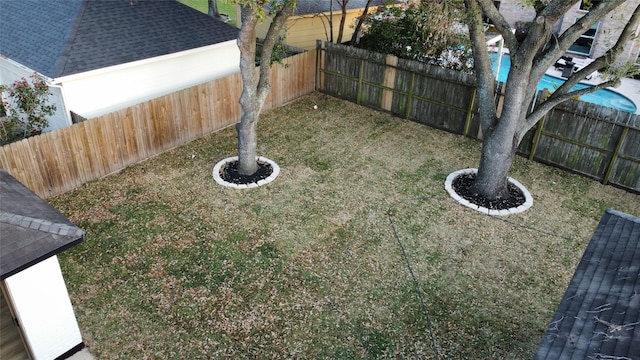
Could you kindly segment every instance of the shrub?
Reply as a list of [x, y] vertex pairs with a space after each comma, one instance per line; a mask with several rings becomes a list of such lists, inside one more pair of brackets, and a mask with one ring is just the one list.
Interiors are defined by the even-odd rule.
[[47, 105], [48, 98], [51, 94], [44, 78], [35, 73], [30, 76], [31, 83], [24, 77], [16, 81], [11, 85], [0, 85], [0, 91], [2, 95], [2, 106], [0, 106], [0, 145], [4, 145], [8, 143], [41, 133], [43, 129], [47, 127], [49, 123], [47, 118], [55, 113], [56, 109], [56, 105]]
[[392, 54], [398, 57], [420, 61], [456, 70], [469, 71], [473, 66], [468, 37], [465, 27], [454, 18], [458, 13], [456, 6], [444, 1], [423, 2], [419, 5], [410, 4], [405, 7], [383, 7], [368, 16], [365, 21], [365, 26], [359, 47], [381, 53]]

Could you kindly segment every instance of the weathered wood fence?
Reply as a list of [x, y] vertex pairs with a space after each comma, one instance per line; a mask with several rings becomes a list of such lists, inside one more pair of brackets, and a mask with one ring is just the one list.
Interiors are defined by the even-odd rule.
[[[196, 86], [65, 128], [0, 147], [0, 166], [43, 198], [59, 194], [204, 135], [236, 123], [240, 117], [239, 97], [241, 90], [240, 74]], [[315, 87], [326, 93], [434, 127], [473, 138], [480, 138], [474, 80], [470, 75], [340, 45], [328, 44], [317, 53], [303, 53], [287, 59], [286, 66], [275, 66], [272, 71], [270, 93], [264, 109], [276, 107], [313, 91]], [[636, 192], [640, 192], [640, 116], [578, 101], [569, 101], [557, 107], [526, 135], [519, 149], [521, 154], [531, 159], [572, 171]]]
[[[0, 147], [0, 166], [37, 194], [44, 198], [71, 190], [86, 182], [99, 178], [157, 154], [238, 122], [241, 114], [239, 99], [242, 88], [240, 73], [160, 97], [141, 104], [38, 136]], [[285, 60], [286, 66], [278, 65], [273, 67], [271, 75], [271, 89], [265, 104], [264, 109], [276, 107], [314, 91], [315, 85], [315, 54], [311, 52], [295, 55]]]
[[[327, 43], [318, 47], [318, 61], [317, 86], [322, 92], [380, 110], [430, 126], [477, 139], [482, 138], [477, 115], [476, 90], [473, 75], [445, 69], [417, 62], [346, 46]], [[519, 147], [519, 153], [531, 159], [571, 171], [635, 192], [640, 192], [640, 116], [580, 101], [572, 100], [559, 105], [525, 136]], [[500, 102], [503, 96], [497, 93], [495, 101]]]

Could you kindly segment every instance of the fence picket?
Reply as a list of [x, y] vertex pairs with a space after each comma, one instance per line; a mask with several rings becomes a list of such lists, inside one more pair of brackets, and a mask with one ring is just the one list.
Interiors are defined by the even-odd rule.
[[[471, 75], [452, 71], [411, 60], [399, 59], [397, 64], [386, 61], [383, 55], [336, 44], [317, 46], [320, 78], [319, 90], [328, 94], [380, 110], [385, 110], [402, 117], [457, 134], [482, 138], [479, 122], [473, 121], [477, 111], [475, 100], [475, 86]], [[636, 192], [640, 192], [640, 115], [629, 114], [617, 110], [575, 100], [570, 100], [554, 108], [540, 123], [524, 136], [518, 151], [532, 159], [576, 172]], [[496, 100], [498, 117], [502, 109], [504, 96], [504, 84], [499, 84]], [[383, 105], [376, 104], [369, 94], [373, 88], [383, 89]], [[378, 75], [395, 71], [394, 87], [389, 87], [389, 79]], [[385, 104], [390, 95], [393, 100], [390, 110]], [[623, 143], [617, 141], [624, 132], [628, 132]]]
[[[41, 197], [56, 195], [196, 138], [236, 123], [240, 119], [241, 109], [238, 100], [243, 87], [239, 73], [202, 84], [53, 132], [0, 147], [0, 165]], [[452, 132], [482, 138], [476, 116], [478, 106], [474, 103], [475, 85], [468, 74], [453, 72], [402, 59], [389, 63], [386, 56], [333, 44], [326, 44], [315, 52], [300, 54], [287, 59], [288, 68], [274, 67], [272, 74], [272, 89], [264, 109], [281, 105], [315, 90], [316, 82], [319, 90], [349, 100], [361, 99], [363, 104]], [[537, 160], [584, 174], [632, 191], [640, 192], [640, 115], [624, 113], [572, 100], [558, 106], [533, 130], [541, 132], [524, 137], [530, 142], [522, 146]], [[386, 73], [395, 73], [392, 80]], [[500, 104], [502, 95], [495, 100]], [[626, 136], [620, 140], [624, 131]]]
[[[44, 198], [71, 190], [85, 183], [121, 169], [166, 150], [225, 127], [238, 121], [241, 113], [238, 101], [242, 87], [240, 73], [228, 76], [167, 95], [121, 110], [62, 129], [0, 147], [0, 166], [6, 170], [37, 194]], [[281, 69], [278, 65], [273, 68], [270, 106], [275, 107], [313, 91], [315, 87], [315, 61], [316, 53], [299, 54], [286, 59], [289, 68]]]

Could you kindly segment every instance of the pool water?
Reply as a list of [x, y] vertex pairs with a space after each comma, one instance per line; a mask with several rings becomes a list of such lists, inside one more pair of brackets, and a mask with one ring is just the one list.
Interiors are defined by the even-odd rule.
[[[603, 89], [592, 93], [580, 96], [580, 100], [632, 113], [636, 113], [637, 108], [634, 102], [617, 92], [607, 89]], [[546, 88], [552, 91], [564, 82], [564, 79], [545, 74], [538, 85], [538, 91]], [[498, 74], [497, 80], [501, 82], [506, 82], [510, 66], [510, 59], [508, 55], [503, 55]], [[497, 54], [491, 54], [492, 68], [495, 74], [495, 70], [497, 59]], [[591, 86], [589, 85], [580, 83], [573, 87], [572, 90], [582, 89]]]

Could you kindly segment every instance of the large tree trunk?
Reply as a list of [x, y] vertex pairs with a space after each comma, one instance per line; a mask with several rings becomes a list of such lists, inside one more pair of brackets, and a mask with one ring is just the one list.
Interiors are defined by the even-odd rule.
[[[625, 43], [634, 35], [640, 20], [640, 5], [638, 5], [615, 46], [604, 55], [568, 79], [546, 99], [531, 111], [530, 106], [537, 91], [537, 85], [545, 72], [580, 36], [587, 29], [624, 2], [624, 0], [612, 0], [600, 2], [560, 35], [551, 37], [551, 31], [560, 18], [575, 4], [576, 0], [533, 1], [536, 15], [529, 27], [525, 38], [520, 40], [515, 37], [509, 24], [495, 6], [492, 0], [463, 0], [469, 16], [469, 29], [473, 47], [479, 108], [479, 118], [483, 135], [483, 147], [476, 181], [473, 186], [474, 192], [491, 200], [498, 198], [508, 198], [508, 173], [514, 159], [517, 148], [524, 135], [554, 106], [575, 96], [613, 85], [615, 78], [589, 88], [575, 91], [569, 90], [587, 75], [610, 64], [620, 52]], [[502, 35], [511, 55], [511, 66], [505, 90], [503, 107], [499, 118], [494, 98], [495, 80], [493, 76], [481, 16], [484, 12], [493, 22], [495, 27]]]
[[239, 171], [241, 174], [248, 175], [255, 173], [258, 169], [257, 164], [257, 128], [258, 112], [256, 111], [247, 114], [243, 113], [243, 121], [237, 124], [236, 127], [238, 138]]
[[[529, 104], [528, 91], [528, 75], [530, 71], [530, 66], [523, 64], [513, 65], [509, 75], [510, 79], [505, 89], [505, 96], [502, 111], [498, 119], [493, 112], [480, 112], [481, 123], [492, 124], [483, 128], [482, 151], [476, 179], [473, 188], [475, 192], [491, 200], [499, 198], [505, 199], [510, 197], [508, 189], [508, 179], [509, 171], [515, 157], [518, 146], [521, 140], [520, 131], [520, 124], [525, 121], [528, 107], [522, 104]], [[513, 61], [522, 63], [517, 56], [513, 55]], [[486, 115], [491, 117], [483, 119]]]
[[237, 42], [240, 52], [240, 67], [243, 84], [243, 90], [240, 98], [240, 102], [242, 111], [240, 123], [236, 125], [238, 140], [238, 155], [239, 161], [238, 170], [241, 175], [250, 175], [255, 173], [258, 168], [257, 161], [257, 122], [270, 88], [270, 73], [272, 61], [273, 49], [284, 26], [287, 18], [291, 15], [296, 4], [296, 0], [286, 0], [283, 7], [275, 14], [263, 42], [259, 71], [257, 73], [255, 64], [256, 52], [256, 25], [264, 14], [259, 14], [263, 9], [260, 4], [248, 2], [241, 5], [241, 26]]
[[[505, 96], [502, 112], [499, 118], [492, 112], [480, 112], [481, 123], [492, 125], [483, 128], [482, 149], [476, 180], [473, 186], [473, 191], [491, 200], [499, 198], [506, 199], [510, 197], [508, 189], [508, 179], [509, 171], [513, 162], [520, 139], [518, 131], [518, 124], [524, 120], [523, 108], [522, 104], [527, 102], [526, 97], [526, 87], [522, 86], [525, 81], [527, 71], [525, 66], [524, 72], [520, 69], [513, 69], [509, 76], [515, 79], [522, 77], [522, 81], [510, 81], [505, 90], [510, 96]], [[482, 119], [487, 116], [491, 118]]]
[[510, 197], [508, 189], [508, 179], [509, 171], [514, 159], [518, 144], [512, 136], [506, 132], [494, 132], [490, 136], [483, 138], [483, 142], [481, 156], [478, 169], [478, 173], [473, 187], [473, 191], [489, 199], [501, 198], [506, 199]]
[[257, 169], [257, 123], [261, 107], [257, 101], [258, 93], [257, 87], [258, 81], [255, 64], [256, 44], [256, 34], [255, 27], [259, 20], [255, 10], [247, 6], [241, 6], [241, 12], [242, 26], [238, 36], [237, 43], [241, 53], [240, 64], [241, 73], [243, 81], [243, 90], [241, 94], [240, 101], [242, 111], [240, 123], [236, 125], [238, 140], [238, 156], [239, 160], [238, 169], [239, 173], [245, 175], [252, 175]]

